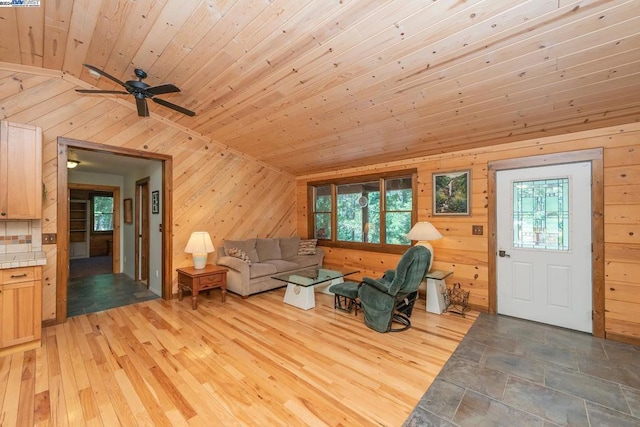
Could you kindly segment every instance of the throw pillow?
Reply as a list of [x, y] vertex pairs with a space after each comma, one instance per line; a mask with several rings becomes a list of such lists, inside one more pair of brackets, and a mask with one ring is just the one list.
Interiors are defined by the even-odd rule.
[[299, 246], [298, 249], [298, 255], [315, 255], [316, 253], [317, 239], [308, 239], [304, 240], [300, 240]]
[[229, 256], [235, 257], [240, 259], [245, 262], [249, 265], [251, 265], [251, 261], [248, 256], [245, 252], [238, 248], [232, 248], [226, 251]]
[[226, 253], [230, 248], [236, 248], [240, 249], [246, 253], [249, 258], [252, 262], [259, 262], [258, 254], [256, 250], [256, 238], [244, 240], [223, 240], [223, 245]]

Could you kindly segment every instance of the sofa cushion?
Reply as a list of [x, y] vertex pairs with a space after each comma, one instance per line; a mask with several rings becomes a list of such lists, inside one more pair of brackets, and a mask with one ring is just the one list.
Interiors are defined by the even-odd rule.
[[290, 261], [282, 260], [277, 260], [273, 259], [275, 260], [270, 260], [265, 262], [275, 266], [277, 270], [277, 272], [284, 272], [292, 270], [295, 270], [299, 268], [298, 264]]
[[267, 263], [253, 262], [250, 268], [250, 278], [259, 277], [277, 273], [277, 269], [275, 265]]
[[266, 238], [262, 239], [260, 238], [256, 240], [256, 248], [259, 260], [262, 262], [270, 260], [277, 260], [282, 259], [281, 251], [279, 243], [279, 239], [275, 238]]
[[279, 239], [280, 247], [282, 258], [286, 260], [297, 256], [300, 239], [299, 235], [294, 237], [282, 238]]
[[241, 240], [237, 241], [231, 240], [223, 240], [223, 245], [225, 249], [225, 253], [230, 256], [229, 250], [233, 248], [237, 248], [241, 250], [246, 253], [252, 263], [259, 262], [259, 258], [256, 249], [256, 239], [249, 239], [247, 240]]
[[317, 239], [309, 239], [305, 240], [301, 240], [299, 244], [298, 253], [298, 255], [315, 255], [316, 253]]

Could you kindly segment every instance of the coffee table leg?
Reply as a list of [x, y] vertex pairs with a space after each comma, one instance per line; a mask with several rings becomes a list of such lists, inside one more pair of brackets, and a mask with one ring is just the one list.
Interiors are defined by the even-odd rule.
[[222, 287], [221, 290], [221, 301], [224, 303], [226, 299], [226, 292], [227, 292], [225, 287]]
[[312, 286], [305, 287], [290, 283], [288, 283], [287, 288], [285, 292], [284, 301], [286, 303], [302, 309], [307, 310], [315, 307], [314, 287]]
[[182, 301], [183, 297], [183, 288], [182, 284], [179, 283], [178, 286], [178, 297], [179, 301]]

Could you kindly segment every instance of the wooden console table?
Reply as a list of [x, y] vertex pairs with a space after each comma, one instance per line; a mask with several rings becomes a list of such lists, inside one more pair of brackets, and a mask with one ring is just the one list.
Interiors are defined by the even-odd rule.
[[227, 269], [222, 267], [208, 264], [204, 269], [195, 269], [192, 267], [178, 268], [178, 293], [179, 301], [182, 301], [184, 288], [190, 290], [192, 295], [192, 310], [197, 309], [197, 296], [200, 291], [209, 290], [220, 287], [222, 295], [222, 302], [225, 302], [226, 296], [226, 289], [227, 285], [226, 280]]

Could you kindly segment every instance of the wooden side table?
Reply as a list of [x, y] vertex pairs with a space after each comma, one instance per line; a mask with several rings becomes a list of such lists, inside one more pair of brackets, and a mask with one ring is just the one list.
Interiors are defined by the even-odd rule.
[[195, 269], [192, 267], [178, 268], [178, 293], [179, 301], [182, 301], [184, 289], [190, 289], [192, 296], [192, 310], [197, 309], [197, 296], [200, 291], [209, 290], [220, 287], [222, 295], [222, 302], [225, 302], [226, 296], [226, 290], [227, 284], [226, 279], [227, 269], [222, 267], [208, 264], [204, 269]]

